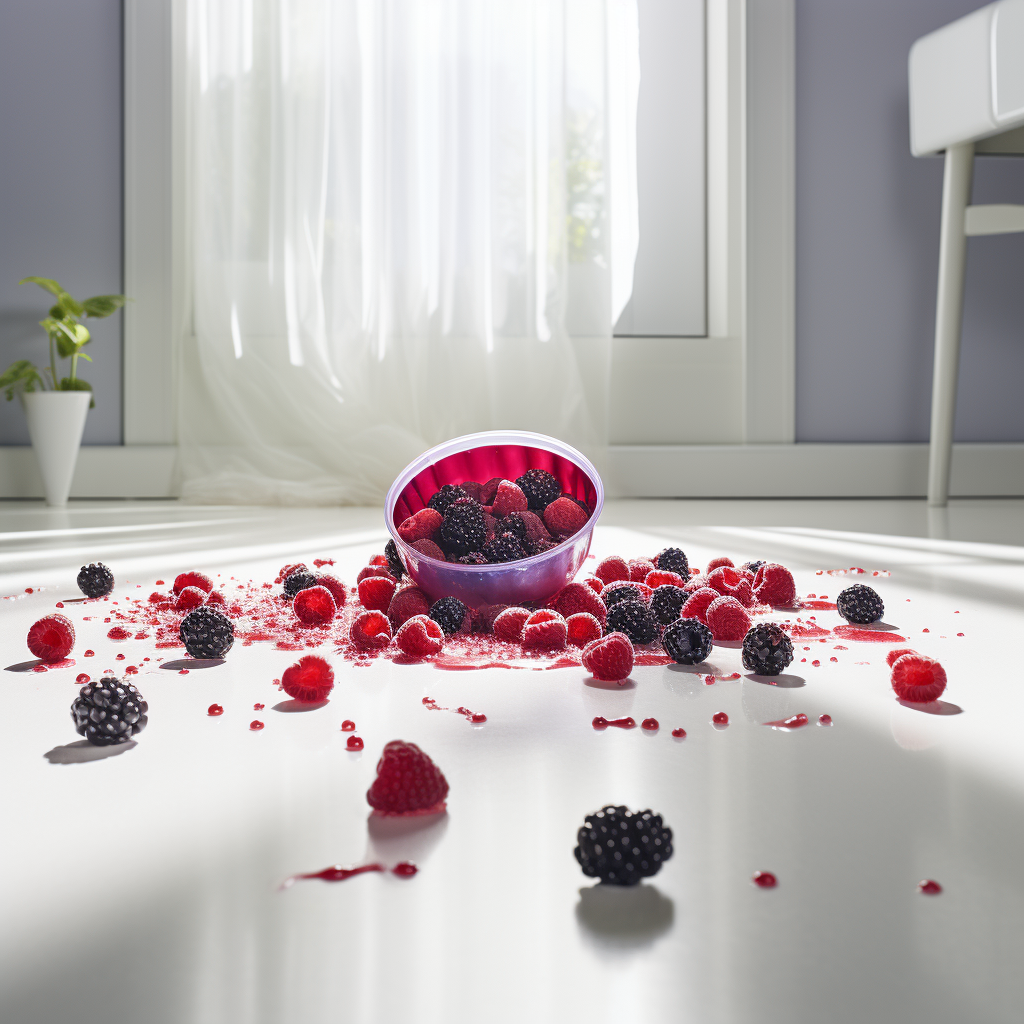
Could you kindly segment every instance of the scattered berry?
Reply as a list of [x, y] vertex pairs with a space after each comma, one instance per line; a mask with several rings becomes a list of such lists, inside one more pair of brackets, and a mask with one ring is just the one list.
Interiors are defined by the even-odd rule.
[[[377, 577], [384, 578], [393, 578], [389, 570], [386, 565], [380, 565], [372, 562], [359, 571], [356, 578], [357, 585], [365, 579]], [[313, 574], [313, 579], [318, 582], [319, 577]]]
[[293, 599], [297, 593], [304, 589], [320, 585], [316, 575], [310, 572], [299, 569], [297, 569], [284, 578], [283, 588], [284, 596], [289, 599]]
[[880, 620], [884, 612], [884, 605], [882, 600], [872, 588], [862, 584], [855, 584], [841, 591], [837, 599], [837, 609], [840, 615], [849, 622], [860, 624], [869, 624]]
[[918, 654], [915, 650], [908, 648], [902, 647], [900, 648], [894, 648], [887, 652], [886, 657], [887, 665], [891, 668], [895, 662], [897, 660], [904, 655], [911, 654]]
[[687, 557], [681, 549], [674, 547], [669, 547], [660, 552], [654, 560], [656, 567], [661, 570], [676, 573], [684, 579], [689, 579], [689, 567]]
[[710, 575], [711, 572], [717, 568], [722, 567], [734, 567], [734, 564], [731, 559], [725, 556], [719, 556], [709, 561], [705, 569], [705, 575]]
[[324, 701], [334, 686], [334, 675], [332, 667], [324, 658], [308, 654], [286, 669], [281, 678], [281, 687], [289, 696], [298, 701], [311, 703]]
[[424, 614], [419, 614], [408, 619], [400, 628], [395, 636], [395, 641], [405, 655], [420, 658], [439, 653], [444, 647], [445, 637], [443, 629], [435, 620]]
[[94, 598], [105, 596], [111, 592], [115, 582], [114, 577], [110, 569], [102, 563], [92, 563], [81, 568], [77, 578], [77, 582], [80, 589], [87, 597]]
[[673, 586], [682, 589], [688, 581], [676, 573], [655, 568], [652, 572], [650, 572], [644, 581], [645, 585], [656, 591], [660, 586]]
[[347, 599], [347, 591], [342, 581], [329, 574], [318, 574], [317, 579], [317, 585], [324, 587], [329, 591], [334, 599], [336, 607], [339, 610], [343, 607]]
[[200, 588], [193, 586], [187, 586], [180, 591], [175, 602], [175, 609], [179, 611], [187, 611], [204, 605], [207, 602], [208, 594]]
[[941, 664], [933, 659], [917, 654], [905, 654], [894, 662], [891, 671], [891, 680], [892, 686], [898, 697], [904, 700], [921, 703], [935, 701], [946, 689], [946, 674]]
[[366, 609], [387, 612], [395, 595], [397, 584], [395, 578], [376, 576], [363, 579], [357, 586], [359, 600]]
[[518, 485], [507, 480], [502, 480], [498, 486], [492, 502], [494, 516], [503, 517], [513, 512], [524, 511], [528, 509], [528, 501], [526, 495]]
[[232, 646], [234, 638], [234, 626], [230, 619], [218, 611], [205, 606], [189, 612], [183, 619], [179, 628], [179, 636], [185, 647], [188, 654], [195, 658], [222, 658]]
[[629, 578], [631, 582], [640, 583], [644, 583], [647, 577], [654, 569], [653, 563], [645, 559], [633, 559], [628, 562], [629, 572]]
[[208, 595], [213, 589], [213, 582], [207, 575], [196, 571], [190, 571], [178, 575], [175, 579], [173, 586], [173, 591], [175, 595], [179, 595], [186, 587], [197, 587]]
[[719, 596], [708, 608], [706, 614], [706, 622], [712, 633], [715, 641], [735, 641], [742, 640], [751, 627], [751, 622], [748, 614], [740, 602], [730, 596]]
[[[687, 598], [681, 587], [671, 584], [664, 584], [655, 588], [651, 600], [651, 610], [658, 622], [663, 625], [667, 625], [680, 617], [680, 612]], [[652, 572], [652, 576], [657, 574]]]
[[605, 586], [600, 595], [602, 601], [609, 610], [617, 603], [627, 600], [643, 600], [642, 584], [631, 583], [627, 581], [616, 581]]
[[584, 612], [579, 612], [566, 617], [567, 637], [567, 642], [574, 646], [582, 648], [591, 642], [601, 637], [603, 633], [603, 627], [594, 615]]
[[[297, 618], [304, 626], [322, 626], [332, 621], [336, 615], [337, 609], [334, 599], [331, 593], [326, 587], [318, 585], [314, 587], [304, 589], [295, 595], [292, 606]], [[394, 585], [392, 581], [392, 590]]]
[[468, 632], [471, 628], [471, 619], [466, 605], [460, 600], [452, 596], [441, 598], [432, 605], [429, 611], [429, 617], [439, 624], [447, 637], [460, 632]]
[[85, 737], [89, 743], [99, 746], [113, 745], [126, 742], [146, 727], [148, 705], [135, 686], [111, 676], [105, 676], [97, 682], [84, 684], [71, 706], [71, 715], [77, 732]]
[[792, 607], [796, 601], [796, 584], [791, 572], [782, 565], [775, 563], [760, 563], [756, 570], [754, 580], [754, 594], [759, 602], [776, 607]]
[[529, 509], [536, 511], [541, 511], [561, 496], [561, 486], [558, 480], [550, 473], [541, 469], [530, 469], [514, 481], [527, 497]]
[[774, 676], [783, 672], [793, 660], [793, 646], [790, 637], [780, 626], [774, 623], [761, 623], [751, 628], [744, 637], [742, 652], [742, 663], [747, 670], [759, 675]]
[[729, 566], [719, 566], [707, 574], [708, 586], [722, 595], [734, 597], [745, 607], [751, 607], [754, 602], [754, 595], [750, 580], [742, 571]]
[[532, 613], [527, 609], [520, 607], [509, 607], [500, 612], [494, 620], [493, 627], [494, 635], [499, 639], [512, 642], [518, 642], [522, 640], [524, 625]]
[[579, 829], [574, 854], [586, 876], [600, 878], [603, 883], [619, 885], [637, 885], [642, 878], [653, 876], [672, 855], [672, 830], [664, 825], [661, 816], [647, 810], [632, 813], [627, 807], [607, 805], [598, 812], [586, 816], [584, 825]]
[[585, 511], [571, 499], [563, 496], [557, 498], [545, 508], [543, 515], [544, 524], [551, 534], [559, 538], [566, 538], [578, 532], [587, 522], [589, 517]]
[[357, 646], [367, 649], [381, 649], [386, 647], [391, 643], [392, 637], [391, 625], [388, 617], [379, 611], [366, 611], [358, 616], [353, 622], [350, 629], [350, 637]]
[[397, 590], [394, 595], [387, 610], [388, 617], [393, 629], [397, 630], [406, 621], [416, 615], [427, 614], [430, 609], [430, 602], [428, 597], [420, 588], [410, 585]]
[[604, 603], [591, 588], [584, 583], [578, 582], [572, 582], [563, 587], [551, 600], [550, 605], [564, 617], [567, 618], [578, 613], [586, 613], [594, 616], [603, 627], [607, 616], [607, 609]]
[[457, 500], [470, 497], [462, 487], [455, 485], [445, 484], [428, 500], [428, 507], [440, 513], [442, 517], [446, 516], [451, 505]]
[[721, 596], [717, 591], [709, 587], [701, 587], [690, 594], [680, 611], [680, 618], [695, 618], [706, 624], [706, 614], [709, 606]]
[[639, 599], [617, 601], [608, 611], [607, 622], [607, 631], [625, 633], [634, 644], [646, 644], [656, 639], [658, 635], [658, 623], [648, 606]]
[[449, 788], [448, 783], [440, 769], [417, 745], [400, 740], [387, 743], [377, 766], [377, 777], [367, 793], [367, 801], [374, 810], [383, 814], [400, 814], [412, 812], [442, 811]]
[[[308, 571], [308, 567], [303, 562], [292, 564], [287, 564], [280, 569], [277, 575], [275, 582], [280, 583], [284, 581], [291, 573], [300, 570], [304, 572]], [[162, 581], [157, 581], [157, 585], [162, 585]]]
[[667, 627], [662, 637], [662, 643], [666, 652], [676, 663], [690, 665], [705, 661], [711, 653], [713, 644], [712, 632], [707, 625], [694, 618], [676, 620]]
[[623, 633], [613, 632], [588, 644], [582, 651], [582, 666], [596, 678], [603, 681], [620, 681], [628, 678], [634, 663], [634, 650], [630, 639]]
[[542, 609], [532, 613], [524, 624], [522, 644], [524, 648], [559, 650], [566, 647], [568, 632], [566, 621], [559, 613], [551, 609]]
[[443, 522], [443, 515], [434, 508], [425, 508], [404, 520], [398, 527], [399, 536], [407, 543], [412, 544], [417, 541], [431, 539]]
[[400, 580], [406, 574], [405, 566], [401, 558], [396, 544], [392, 538], [387, 543], [385, 547], [385, 556], [387, 560], [388, 569], [396, 580]]
[[75, 643], [75, 631], [72, 622], [62, 614], [54, 613], [38, 620], [30, 627], [27, 637], [27, 644], [30, 651], [35, 657], [47, 662], [60, 661], [68, 657]]
[[606, 585], [616, 581], [629, 581], [629, 570], [628, 563], [622, 558], [618, 556], [610, 556], [600, 562], [594, 571], [595, 575]]

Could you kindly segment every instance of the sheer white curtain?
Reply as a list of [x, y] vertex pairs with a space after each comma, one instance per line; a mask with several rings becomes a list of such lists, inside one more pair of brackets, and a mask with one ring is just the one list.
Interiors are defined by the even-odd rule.
[[191, 0], [189, 9], [188, 184], [191, 330], [183, 345], [180, 430], [185, 498], [203, 501], [308, 503], [379, 502], [396, 473], [422, 449], [461, 433], [501, 426], [554, 434], [599, 456], [604, 439], [610, 329], [630, 294], [637, 241], [635, 115], [639, 76], [636, 0]]

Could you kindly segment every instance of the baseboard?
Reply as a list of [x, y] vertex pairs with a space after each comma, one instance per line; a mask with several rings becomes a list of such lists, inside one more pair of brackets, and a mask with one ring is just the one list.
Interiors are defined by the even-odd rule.
[[[823, 444], [801, 443], [789, 445], [611, 446], [605, 480], [610, 495], [624, 497], [820, 497], [924, 497], [927, 491], [928, 451], [927, 444]], [[1024, 496], [1024, 443], [960, 444], [954, 446], [951, 480], [951, 496]]]
[[[80, 450], [71, 489], [71, 498], [174, 498], [177, 493], [177, 447], [169, 445], [135, 445], [131, 446], [85, 446]], [[0, 498], [43, 498], [43, 487], [33, 450], [29, 447], [0, 446]]]

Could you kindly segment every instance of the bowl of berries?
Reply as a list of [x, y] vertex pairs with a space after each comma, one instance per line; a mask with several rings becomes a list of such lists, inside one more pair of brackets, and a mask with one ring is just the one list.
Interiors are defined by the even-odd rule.
[[554, 438], [522, 431], [488, 431], [456, 438], [430, 449], [407, 466], [392, 485], [385, 502], [385, 517], [396, 554], [415, 583], [432, 599], [454, 595], [472, 608], [496, 604], [519, 604], [544, 601], [573, 579], [589, 553], [593, 528], [603, 507], [604, 487], [594, 465], [576, 449]]

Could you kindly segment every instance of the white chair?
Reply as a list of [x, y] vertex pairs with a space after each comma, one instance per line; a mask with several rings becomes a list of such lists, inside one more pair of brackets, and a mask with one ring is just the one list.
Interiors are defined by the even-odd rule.
[[911, 151], [916, 157], [945, 152], [936, 320], [928, 492], [929, 505], [947, 505], [959, 359], [967, 237], [1024, 231], [1024, 205], [969, 205], [975, 154], [1024, 153], [1024, 0], [999, 0], [914, 42], [909, 59]]

